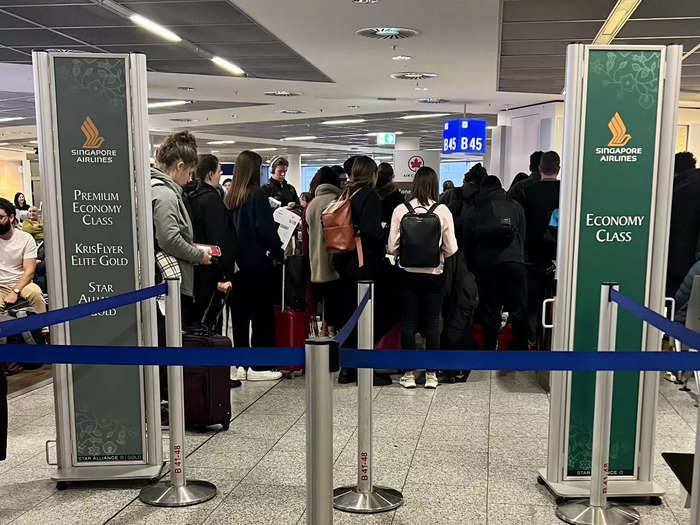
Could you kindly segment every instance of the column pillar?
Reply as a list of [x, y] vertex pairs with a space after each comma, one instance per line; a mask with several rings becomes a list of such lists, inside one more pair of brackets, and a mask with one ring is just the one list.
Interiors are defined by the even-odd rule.
[[288, 171], [286, 177], [287, 181], [297, 190], [297, 194], [302, 192], [301, 175], [301, 154], [291, 154], [284, 157], [289, 161]]

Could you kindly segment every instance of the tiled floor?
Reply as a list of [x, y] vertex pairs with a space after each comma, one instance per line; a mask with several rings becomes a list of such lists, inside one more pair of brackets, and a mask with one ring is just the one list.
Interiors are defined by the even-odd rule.
[[[536, 482], [535, 468], [545, 465], [549, 399], [536, 383], [532, 374], [521, 372], [475, 372], [466, 384], [442, 385], [436, 390], [403, 390], [397, 385], [375, 389], [375, 482], [403, 490], [406, 502], [398, 511], [374, 516], [359, 516], [335, 512], [335, 524], [557, 524], [552, 496]], [[228, 432], [188, 433], [188, 477], [213, 481], [220, 490], [216, 498], [204, 504], [184, 509], [163, 509], [142, 505], [137, 498], [141, 483], [92, 484], [57, 492], [44, 458], [44, 442], [55, 437], [51, 385], [10, 400], [9, 460], [0, 463], [0, 525], [9, 524], [202, 524], [304, 524], [305, 501], [304, 380], [299, 378], [275, 383], [247, 383], [232, 392], [234, 419]], [[660, 458], [660, 451], [693, 451], [696, 414], [693, 396], [662, 380], [658, 411], [656, 479], [667, 491], [662, 507], [638, 506], [645, 524], [684, 524], [689, 522], [689, 511], [683, 509], [678, 482]], [[356, 387], [336, 385], [334, 392], [334, 429], [335, 485], [354, 484], [356, 474]]]

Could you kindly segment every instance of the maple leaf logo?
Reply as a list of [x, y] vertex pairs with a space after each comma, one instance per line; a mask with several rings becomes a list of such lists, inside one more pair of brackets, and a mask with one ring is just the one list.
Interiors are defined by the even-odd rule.
[[415, 172], [419, 169], [424, 166], [424, 159], [420, 156], [414, 156], [409, 159], [409, 160], [408, 164], [410, 169]]

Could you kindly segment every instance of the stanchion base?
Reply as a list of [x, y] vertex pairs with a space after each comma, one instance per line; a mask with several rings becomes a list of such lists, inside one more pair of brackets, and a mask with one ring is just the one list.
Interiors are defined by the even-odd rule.
[[216, 486], [210, 482], [195, 480], [188, 480], [185, 486], [179, 487], [173, 486], [170, 481], [163, 481], [157, 484], [144, 487], [139, 494], [139, 499], [144, 503], [155, 506], [164, 507], [182, 507], [194, 505], [205, 502], [215, 497], [217, 493]]
[[336, 509], [346, 512], [369, 514], [389, 511], [400, 507], [404, 502], [402, 493], [394, 489], [378, 486], [374, 486], [372, 492], [367, 494], [359, 493], [357, 487], [342, 487], [334, 490], [333, 504]]
[[640, 521], [640, 515], [635, 509], [626, 506], [609, 503], [604, 507], [591, 507], [588, 499], [561, 504], [556, 510], [556, 516], [565, 522], [574, 525], [637, 525]]

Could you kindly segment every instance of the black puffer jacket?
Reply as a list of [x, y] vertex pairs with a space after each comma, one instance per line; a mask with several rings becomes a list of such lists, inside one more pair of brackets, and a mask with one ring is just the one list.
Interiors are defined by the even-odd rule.
[[446, 192], [441, 199], [440, 203], [445, 204], [453, 215], [456, 236], [459, 248], [464, 251], [465, 247], [462, 245], [464, 236], [463, 227], [465, 218], [473, 208], [475, 204], [475, 199], [479, 192], [479, 187], [470, 182], [465, 182], [463, 186], [455, 188]]
[[295, 188], [285, 180], [279, 181], [271, 177], [266, 184], [262, 186], [262, 190], [266, 197], [271, 197], [281, 202], [281, 206], [286, 206], [289, 204], [299, 204], [299, 199]]
[[697, 250], [700, 233], [700, 170], [690, 169], [676, 175], [673, 184], [673, 197], [671, 215], [666, 295], [672, 297], [676, 292], [689, 270], [698, 259]]
[[468, 269], [464, 255], [462, 251], [458, 252], [445, 260], [444, 270], [443, 297], [443, 330], [441, 338], [441, 346], [446, 349], [461, 349], [470, 348], [472, 337], [472, 330], [475, 312], [478, 305], [478, 289], [474, 275]]

